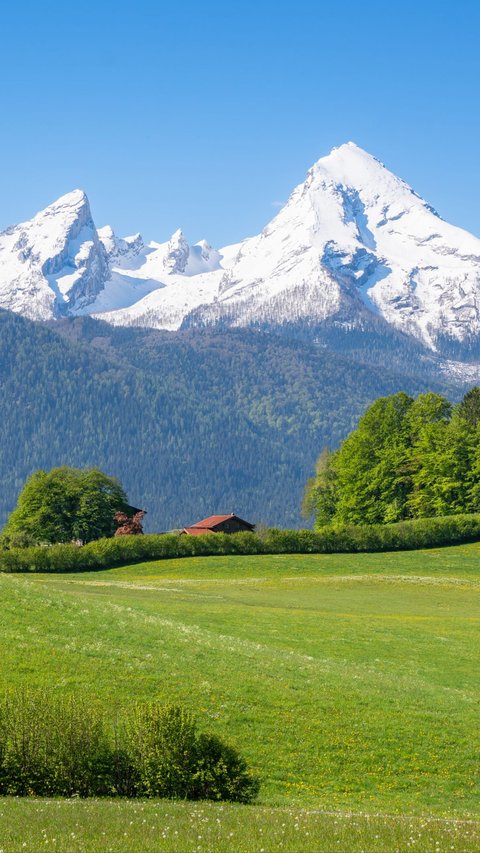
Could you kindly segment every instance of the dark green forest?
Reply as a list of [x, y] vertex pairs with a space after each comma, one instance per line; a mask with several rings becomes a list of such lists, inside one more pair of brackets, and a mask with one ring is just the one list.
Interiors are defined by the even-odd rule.
[[469, 390], [458, 404], [452, 405], [446, 397], [430, 392], [414, 398], [403, 392], [376, 400], [360, 419], [358, 426], [342, 443], [336, 453], [324, 450], [318, 460], [316, 474], [307, 484], [304, 507], [306, 514], [314, 513], [317, 529], [331, 523], [386, 524], [403, 520], [446, 516], [464, 513], [478, 513], [480, 509], [480, 388], [476, 387]]
[[63, 465], [79, 467], [95, 466], [122, 481], [130, 502], [147, 510], [146, 529], [159, 531], [186, 525], [210, 513], [235, 511], [252, 522], [290, 526], [300, 525], [299, 509], [304, 485], [322, 445], [335, 448], [354, 427], [363, 411], [375, 398], [402, 390], [414, 395], [432, 388], [454, 398], [458, 390], [381, 367], [362, 365], [309, 342], [296, 341], [257, 331], [188, 331], [176, 333], [112, 327], [91, 318], [67, 320], [46, 326], [6, 312], [0, 312], [0, 375], [1, 397], [0, 442], [0, 523], [4, 523], [30, 473]]

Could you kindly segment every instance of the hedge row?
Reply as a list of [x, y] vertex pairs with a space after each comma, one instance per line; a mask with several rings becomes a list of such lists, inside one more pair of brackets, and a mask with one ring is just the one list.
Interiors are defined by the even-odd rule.
[[163, 706], [156, 703], [140, 704], [121, 713], [116, 721], [108, 720], [101, 706], [79, 695], [55, 696], [49, 692], [28, 690], [10, 693], [0, 700], [0, 795], [31, 796], [84, 796], [166, 797], [197, 800], [206, 799], [251, 802], [259, 791], [259, 779], [248, 770], [245, 760], [234, 749], [216, 736], [198, 732], [194, 717], [186, 710], [176, 706]]
[[449, 545], [480, 540], [480, 514], [419, 519], [388, 525], [347, 525], [326, 527], [319, 531], [269, 529], [263, 533], [209, 534], [198, 537], [174, 534], [149, 534], [141, 536], [128, 536], [97, 540], [81, 547], [71, 544], [60, 544], [47, 547], [14, 548], [0, 551], [0, 572], [68, 572], [98, 570], [142, 561], [202, 556], [297, 553], [345, 553], [411, 550]]

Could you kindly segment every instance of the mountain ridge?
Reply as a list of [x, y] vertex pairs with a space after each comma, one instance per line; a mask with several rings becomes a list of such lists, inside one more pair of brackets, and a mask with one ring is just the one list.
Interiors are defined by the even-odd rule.
[[91, 314], [112, 324], [173, 330], [198, 327], [242, 327], [293, 333], [316, 339], [333, 325], [361, 333], [365, 340], [381, 326], [387, 337], [393, 329], [434, 353], [463, 360], [480, 357], [480, 239], [448, 223], [402, 179], [394, 175], [376, 158], [349, 141], [318, 160], [291, 194], [285, 205], [258, 235], [216, 250], [204, 240], [190, 246], [180, 228], [166, 241], [144, 243], [139, 234], [119, 239], [109, 225], [96, 230], [85, 193], [75, 190], [27, 221], [0, 234], [0, 306], [37, 320]]

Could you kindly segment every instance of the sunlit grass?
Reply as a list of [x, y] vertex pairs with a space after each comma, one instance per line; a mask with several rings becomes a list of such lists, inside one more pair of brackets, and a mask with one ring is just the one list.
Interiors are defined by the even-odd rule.
[[100, 697], [114, 716], [116, 707], [147, 697], [183, 703], [198, 715], [200, 727], [217, 733], [237, 746], [263, 780], [260, 804], [293, 808], [455, 816], [478, 814], [479, 692], [480, 546], [472, 545], [419, 552], [388, 554], [229, 557], [173, 560], [76, 575], [0, 575], [2, 610], [0, 673], [3, 685], [36, 685]]
[[480, 825], [478, 821], [458, 821], [412, 817], [313, 812], [300, 809], [231, 806], [205, 803], [195, 804], [152, 801], [143, 802], [119, 801], [0, 800], [0, 849], [3, 853], [48, 850], [64, 853], [131, 853], [136, 850], [145, 853], [202, 853], [277, 853], [282, 850], [300, 853], [330, 853], [335, 850], [355, 853], [366, 850], [376, 853], [410, 850], [441, 853], [478, 850], [480, 846]]

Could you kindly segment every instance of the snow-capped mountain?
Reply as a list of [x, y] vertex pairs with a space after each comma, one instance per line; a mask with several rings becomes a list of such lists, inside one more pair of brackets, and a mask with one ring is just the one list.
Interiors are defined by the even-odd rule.
[[96, 232], [85, 195], [77, 191], [64, 197], [28, 222], [0, 234], [0, 306], [40, 319], [67, 314], [91, 313], [115, 325], [138, 325], [169, 329], [206, 325], [303, 328], [313, 334], [326, 323], [365, 329], [370, 321], [409, 334], [435, 351], [450, 343], [480, 340], [480, 239], [447, 223], [403, 181], [392, 174], [376, 158], [349, 142], [318, 161], [261, 234], [217, 251], [204, 241], [191, 246], [179, 229], [167, 242], [144, 244], [139, 234], [119, 240], [109, 226]]
[[67, 313], [74, 313], [91, 302], [110, 275], [106, 252], [95, 227], [86, 194], [79, 190], [75, 190], [59, 199], [29, 221], [7, 228], [0, 236], [0, 307], [25, 315], [31, 319], [44, 320]]

